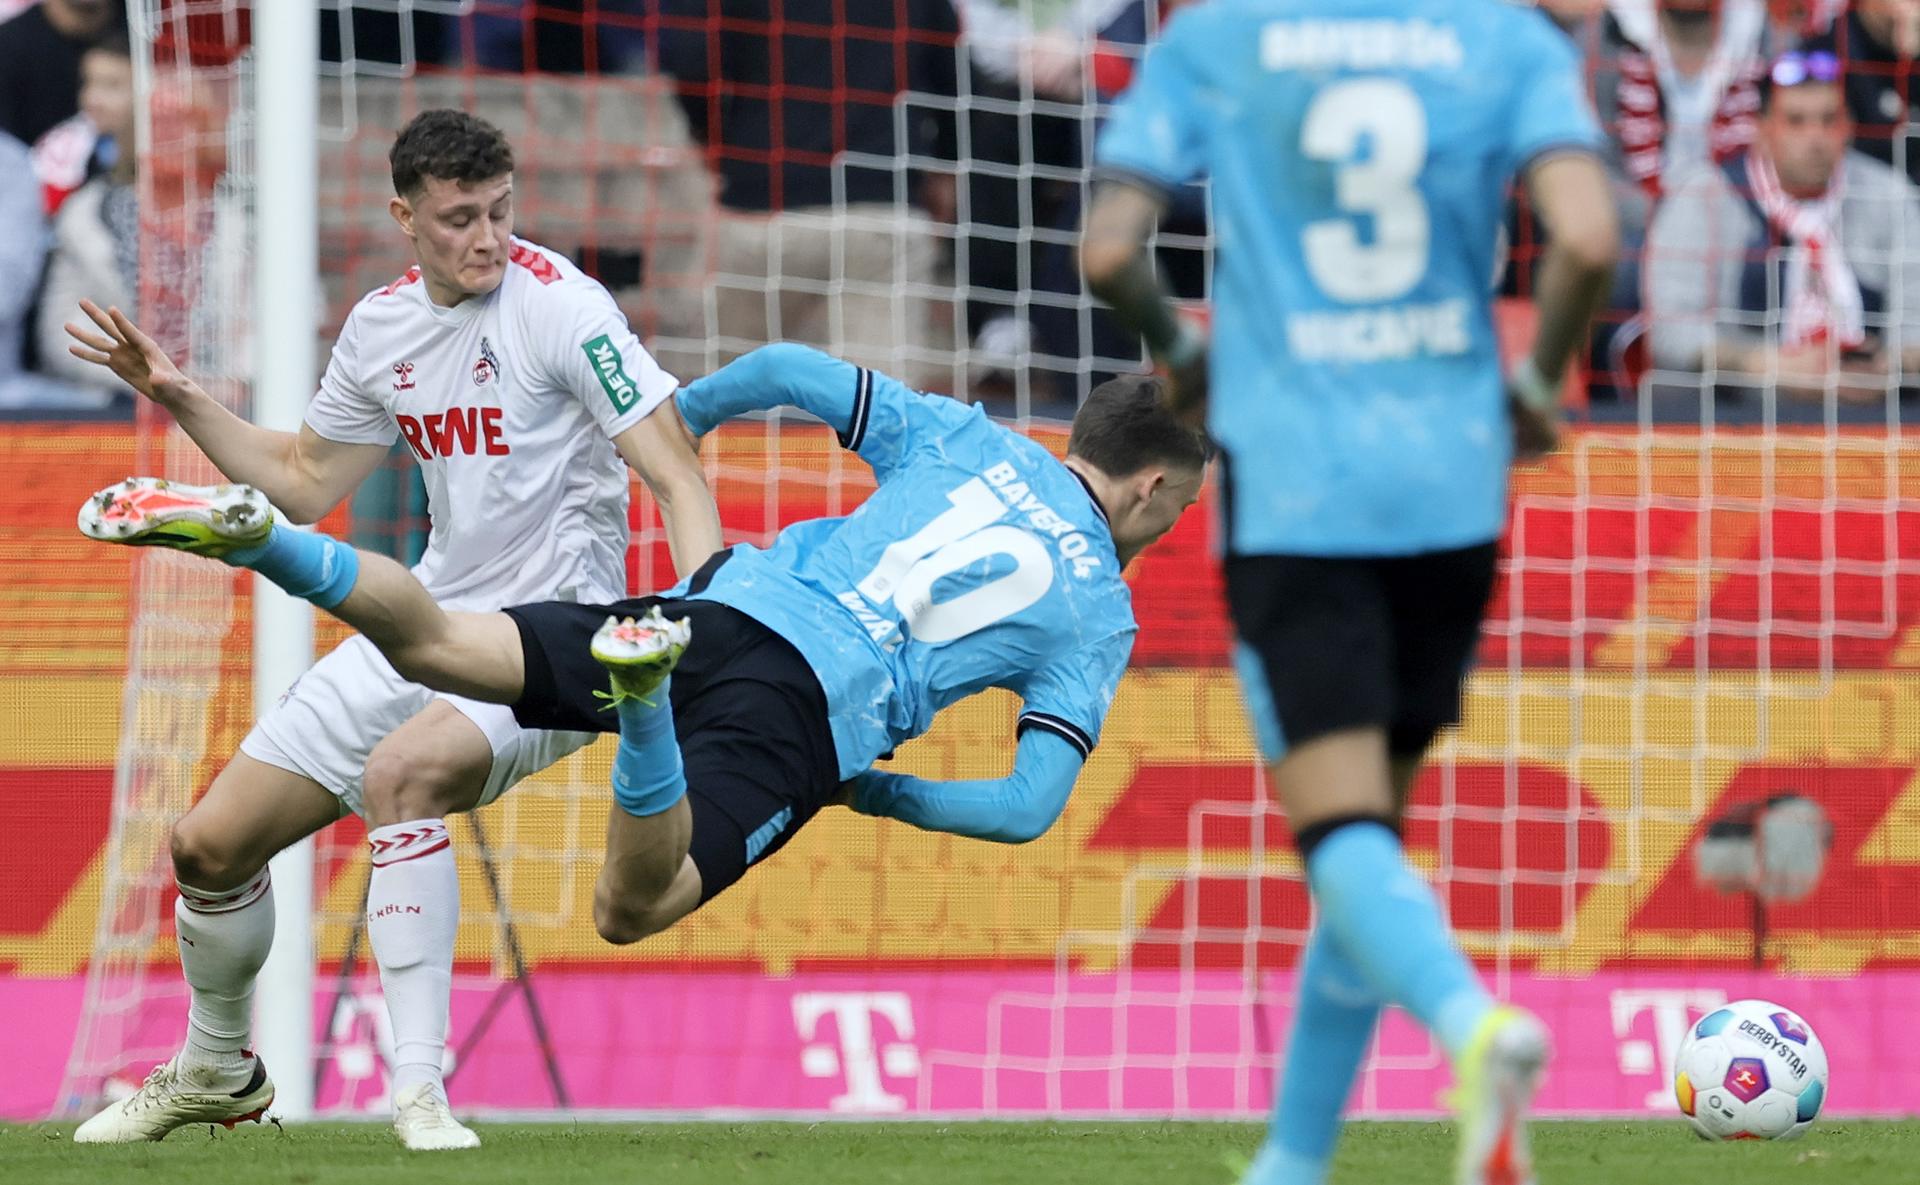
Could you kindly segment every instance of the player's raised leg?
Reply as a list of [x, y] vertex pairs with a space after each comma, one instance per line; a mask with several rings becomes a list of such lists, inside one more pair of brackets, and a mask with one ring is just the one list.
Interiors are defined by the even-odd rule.
[[155, 478], [129, 478], [92, 495], [79, 509], [78, 528], [91, 539], [125, 545], [167, 547], [256, 571], [290, 593], [325, 609], [366, 636], [404, 677], [431, 688], [492, 703], [511, 703], [520, 695], [522, 681], [521, 651], [516, 627], [501, 614], [450, 613], [442, 609], [415, 576], [399, 563], [316, 532], [290, 528], [277, 521], [272, 507], [257, 489], [243, 485], [192, 486]]
[[174, 826], [171, 856], [179, 892], [175, 917], [182, 971], [191, 991], [187, 1025], [181, 1051], [153, 1070], [138, 1092], [103, 1109], [75, 1130], [76, 1143], [119, 1143], [159, 1139], [181, 1126], [258, 1120], [275, 1091], [265, 1066], [249, 1049], [253, 985], [270, 947], [274, 930], [274, 907], [267, 862], [274, 853], [339, 818], [339, 799], [308, 778], [239, 753], [216, 778], [205, 796]]
[[594, 910], [598, 933], [612, 943], [630, 943], [664, 928], [699, 902], [698, 876], [687, 857], [693, 827], [684, 764], [675, 733], [670, 691], [670, 674], [692, 639], [689, 621], [668, 621], [657, 606], [642, 618], [608, 619], [591, 641], [591, 654], [607, 670], [611, 684], [610, 705], [619, 715], [620, 741], [612, 772], [614, 802], [609, 818], [606, 860], [596, 886]]

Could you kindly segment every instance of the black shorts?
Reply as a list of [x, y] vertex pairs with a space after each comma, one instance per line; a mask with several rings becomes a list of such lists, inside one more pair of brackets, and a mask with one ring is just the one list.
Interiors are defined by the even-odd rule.
[[1490, 543], [1463, 549], [1396, 557], [1229, 556], [1225, 568], [1229, 604], [1240, 643], [1236, 660], [1262, 747], [1273, 760], [1291, 748], [1337, 731], [1366, 726], [1384, 726], [1393, 758], [1418, 758], [1440, 729], [1459, 720], [1461, 685], [1473, 659], [1496, 570], [1496, 545]]
[[513, 713], [523, 728], [618, 732], [617, 715], [592, 693], [608, 687], [606, 671], [590, 655], [590, 638], [608, 616], [640, 616], [658, 603], [669, 618], [688, 617], [692, 626], [691, 642], [672, 675], [669, 691], [692, 816], [691, 855], [702, 876], [702, 904], [738, 880], [749, 866], [778, 851], [839, 790], [838, 767], [825, 697], [810, 666], [789, 642], [747, 615], [717, 602], [646, 597], [604, 605], [542, 603], [506, 609], [519, 628], [525, 659], [525, 685]]

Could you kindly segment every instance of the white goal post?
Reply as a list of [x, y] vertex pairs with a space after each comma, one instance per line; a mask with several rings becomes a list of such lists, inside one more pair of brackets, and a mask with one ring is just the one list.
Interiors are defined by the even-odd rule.
[[[252, 353], [252, 419], [263, 427], [297, 432], [317, 377], [315, 328], [320, 318], [317, 235], [318, 10], [314, 0], [279, 0], [254, 6], [255, 249], [253, 254], [255, 347]], [[313, 915], [315, 844], [310, 837], [281, 852], [270, 864], [277, 920], [273, 945], [257, 986], [255, 1031], [260, 1055], [275, 1071], [277, 1113], [288, 1120], [310, 1118], [314, 1108], [314, 1052], [315, 972]], [[253, 700], [256, 717], [269, 710], [313, 660], [313, 609], [256, 575], [253, 584]]]

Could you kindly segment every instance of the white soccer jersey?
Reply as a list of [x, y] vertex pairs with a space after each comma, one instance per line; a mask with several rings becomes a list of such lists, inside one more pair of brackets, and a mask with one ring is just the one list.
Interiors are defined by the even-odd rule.
[[415, 572], [430, 592], [451, 609], [486, 610], [545, 599], [602, 600], [624, 597], [629, 475], [609, 439], [638, 422], [675, 391], [677, 384], [643, 348], [605, 288], [555, 252], [514, 238], [503, 282], [490, 294], [447, 309], [431, 303], [417, 268], [359, 301], [345, 323], [305, 422], [319, 435], [338, 442], [386, 444], [403, 437], [423, 471], [432, 523], [429, 545]]

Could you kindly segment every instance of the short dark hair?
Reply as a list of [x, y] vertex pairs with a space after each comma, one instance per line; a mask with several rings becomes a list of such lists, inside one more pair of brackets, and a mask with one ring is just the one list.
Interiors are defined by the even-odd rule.
[[1212, 453], [1205, 434], [1180, 424], [1165, 403], [1165, 381], [1155, 376], [1130, 375], [1114, 378], [1094, 388], [1073, 419], [1067, 454], [1082, 458], [1110, 476], [1125, 477], [1155, 464], [1202, 469]]
[[513, 151], [502, 131], [489, 122], [462, 111], [442, 108], [425, 111], [413, 118], [398, 134], [390, 151], [389, 158], [395, 193], [408, 198], [422, 191], [428, 178], [474, 183], [493, 179], [514, 170]]

